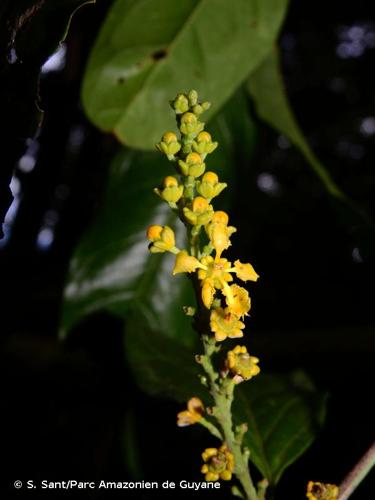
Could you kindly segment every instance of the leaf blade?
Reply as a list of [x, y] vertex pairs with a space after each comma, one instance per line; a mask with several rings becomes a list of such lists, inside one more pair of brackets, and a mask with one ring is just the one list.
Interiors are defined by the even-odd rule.
[[245, 443], [251, 450], [250, 459], [267, 479], [271, 485], [276, 485], [285, 469], [295, 461], [312, 443], [324, 420], [326, 395], [317, 392], [311, 387], [301, 387], [300, 383], [292, 376], [276, 376], [268, 374], [262, 374], [258, 379], [239, 388], [238, 392], [240, 403], [235, 406], [236, 417], [241, 422], [246, 415], [249, 426], [249, 430], [245, 437]]
[[258, 116], [272, 127], [286, 136], [300, 151], [312, 169], [320, 179], [328, 192], [333, 196], [341, 200], [347, 200], [346, 196], [336, 184], [326, 168], [315, 155], [304, 136], [298, 124], [288, 101], [281, 75], [278, 52], [275, 48], [268, 55], [257, 68], [249, 77], [247, 87], [249, 92], [255, 103]]
[[[150, 7], [150, 0], [143, 0], [136, 4], [128, 0], [117, 0], [104, 25], [90, 58], [83, 86], [83, 101], [87, 114], [96, 125], [105, 130], [112, 130], [123, 143], [142, 149], [150, 149], [159, 138], [159, 130], [167, 129], [170, 117], [165, 113], [164, 103], [177, 91], [190, 88], [195, 88], [213, 101], [213, 108], [207, 113], [210, 119], [246, 77], [266, 55], [270, 49], [279, 29], [286, 10], [287, 0], [240, 0], [229, 5], [225, 0], [184, 0], [178, 3], [167, 0], [159, 0]], [[137, 26], [141, 31], [135, 36]], [[154, 28], [148, 30], [142, 25]]]

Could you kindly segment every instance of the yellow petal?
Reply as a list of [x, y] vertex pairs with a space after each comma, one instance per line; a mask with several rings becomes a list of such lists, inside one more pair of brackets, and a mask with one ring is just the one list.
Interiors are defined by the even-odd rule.
[[203, 303], [207, 309], [210, 309], [213, 301], [214, 299], [215, 292], [215, 288], [209, 280], [204, 280], [202, 288], [202, 299]]
[[239, 278], [244, 281], [256, 281], [260, 277], [259, 276], [255, 271], [252, 265], [248, 263], [242, 263], [238, 260], [236, 260], [234, 264], [235, 264], [235, 271], [238, 277]]
[[215, 448], [206, 448], [202, 454], [202, 457], [205, 462], [210, 458], [216, 455], [217, 455], [218, 450]]
[[212, 472], [208, 472], [205, 476], [205, 480], [208, 482], [213, 482], [218, 480], [219, 479], [219, 475], [216, 473]]
[[177, 424], [179, 427], [183, 427], [191, 425], [195, 423], [194, 419], [193, 419], [191, 414], [188, 410], [184, 410], [186, 411], [179, 412], [177, 416]]
[[192, 415], [195, 419], [197, 421], [201, 419], [204, 412], [204, 406], [202, 402], [199, 398], [195, 397], [193, 397], [188, 401], [187, 406], [188, 410]]
[[175, 265], [173, 271], [173, 275], [184, 272], [190, 273], [195, 271], [198, 267], [202, 267], [201, 263], [195, 257], [191, 256], [185, 251], [180, 251], [176, 256]]
[[227, 481], [231, 479], [232, 475], [232, 473], [228, 470], [224, 470], [224, 471], [220, 473], [220, 477], [222, 480], [226, 480]]

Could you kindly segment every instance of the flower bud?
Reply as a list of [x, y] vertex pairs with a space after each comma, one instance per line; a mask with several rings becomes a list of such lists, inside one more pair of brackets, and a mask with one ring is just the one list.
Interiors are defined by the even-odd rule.
[[172, 132], [167, 132], [163, 135], [162, 140], [162, 141], [169, 145], [170, 143], [177, 142], [177, 135]]
[[163, 136], [160, 143], [156, 144], [156, 148], [167, 156], [170, 161], [175, 159], [174, 155], [181, 149], [181, 144], [178, 142], [176, 134], [172, 132], [166, 132]]
[[177, 203], [183, 195], [184, 186], [178, 184], [178, 180], [172, 176], [167, 176], [163, 181], [163, 188], [155, 188], [154, 191], [161, 198], [165, 201], [169, 203]]
[[198, 134], [197, 138], [197, 142], [199, 143], [204, 142], [208, 143], [212, 141], [211, 136], [207, 131], [202, 131], [202, 132]]
[[198, 180], [197, 189], [198, 193], [210, 200], [218, 195], [224, 190], [227, 185], [226, 183], [218, 183], [218, 176], [213, 172], [206, 172], [202, 178], [200, 182]]
[[171, 107], [175, 110], [176, 114], [181, 114], [186, 112], [189, 108], [189, 102], [185, 94], [179, 94], [174, 101], [171, 102]]
[[161, 233], [163, 229], [163, 227], [159, 225], [153, 225], [148, 227], [146, 235], [147, 235], [147, 239], [151, 241], [152, 242], [159, 240], [161, 237]]
[[188, 95], [188, 98], [191, 106], [195, 106], [197, 104], [198, 100], [198, 94], [196, 90], [191, 90]]
[[182, 174], [186, 176], [198, 177], [202, 175], [205, 169], [205, 165], [202, 160], [201, 155], [195, 152], [193, 152], [188, 154], [185, 161], [181, 160], [180, 159], [178, 163]]
[[162, 253], [166, 251], [177, 251], [175, 248], [175, 240], [174, 231], [168, 226], [164, 226], [152, 225], [147, 230], [147, 237], [151, 243], [149, 249], [151, 253]]
[[190, 136], [193, 138], [197, 135], [203, 130], [204, 126], [203, 122], [198, 121], [197, 117], [194, 113], [186, 112], [181, 116], [180, 130], [182, 134]]
[[213, 215], [213, 210], [211, 205], [209, 205], [206, 199], [202, 197], [198, 196], [193, 201], [191, 204], [191, 208], [184, 207], [183, 211], [186, 219], [190, 224], [195, 225], [206, 225], [211, 219]]

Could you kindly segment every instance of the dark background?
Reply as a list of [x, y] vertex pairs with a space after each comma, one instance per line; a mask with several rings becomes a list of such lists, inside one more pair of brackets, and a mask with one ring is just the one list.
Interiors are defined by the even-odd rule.
[[[117, 147], [114, 139], [99, 132], [85, 119], [79, 100], [80, 83], [88, 53], [109, 3], [99, 0], [96, 6], [86, 6], [74, 17], [66, 43], [66, 60], [60, 70], [42, 73], [40, 91], [45, 120], [35, 139], [29, 141], [22, 161], [16, 167], [13, 187], [19, 190], [7, 219], [4, 238], [0, 244], [0, 273], [2, 280], [1, 424], [0, 433], [3, 485], [9, 496], [26, 497], [30, 492], [14, 492], [12, 485], [15, 479], [83, 480], [180, 479], [202, 480], [199, 472], [202, 435], [201, 429], [176, 429], [174, 416], [180, 407], [170, 401], [150, 398], [139, 391], [125, 363], [123, 353], [123, 325], [119, 319], [101, 313], [79, 325], [64, 345], [57, 340], [64, 281], [73, 249], [100, 205], [110, 158]], [[253, 292], [252, 332], [255, 351], [261, 356], [264, 369], [286, 371], [303, 367], [319, 388], [330, 393], [325, 429], [307, 453], [287, 470], [279, 485], [276, 498], [288, 500], [303, 498], [305, 485], [309, 479], [338, 483], [374, 439], [373, 362], [375, 352], [373, 289], [374, 228], [328, 197], [322, 186], [297, 151], [284, 138], [256, 120], [256, 146], [252, 158], [239, 160], [237, 201], [231, 221], [241, 229], [233, 250], [240, 255], [250, 255], [262, 279]], [[374, 217], [375, 101], [375, 20], [370, 1], [329, 2], [293, 0], [280, 37], [284, 78], [293, 109], [316, 154], [327, 166], [340, 187]], [[351, 498], [358, 500], [375, 498], [375, 476], [374, 472]], [[119, 491], [112, 496], [134, 498], [159, 498], [161, 493], [126, 493]], [[190, 493], [187, 497], [218, 498], [218, 494]], [[221, 487], [223, 498], [230, 495], [226, 485]], [[50, 491], [42, 496], [52, 498], [59, 494]]]

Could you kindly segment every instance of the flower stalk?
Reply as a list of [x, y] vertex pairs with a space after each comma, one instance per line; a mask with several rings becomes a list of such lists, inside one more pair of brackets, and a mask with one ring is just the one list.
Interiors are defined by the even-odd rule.
[[213, 405], [205, 408], [201, 400], [194, 396], [187, 402], [187, 409], [177, 415], [177, 424], [182, 427], [199, 423], [221, 442], [219, 448], [206, 448], [202, 454], [203, 463], [201, 470], [207, 481], [231, 480], [233, 475], [237, 478], [240, 487], [233, 485], [232, 493], [248, 500], [264, 500], [267, 483], [264, 479], [255, 487], [249, 471], [249, 450], [242, 444], [248, 427], [245, 422], [235, 427], [233, 422], [232, 407], [236, 386], [251, 379], [259, 373], [258, 358], [249, 354], [245, 345], [236, 345], [233, 349], [225, 351], [224, 341], [243, 337], [245, 328], [244, 317], [248, 315], [251, 305], [250, 297], [246, 289], [233, 282], [234, 277], [243, 282], [257, 281], [258, 276], [251, 264], [237, 260], [233, 263], [221, 255], [231, 246], [230, 238], [237, 229], [229, 225], [229, 217], [226, 212], [215, 210], [212, 202], [228, 185], [221, 181], [215, 172], [207, 171], [205, 161], [218, 145], [204, 129], [204, 123], [200, 121], [200, 115], [211, 106], [208, 102], [199, 103], [197, 93], [193, 90], [186, 94], [180, 94], [170, 103], [175, 112], [180, 138], [173, 132], [166, 132], [156, 147], [174, 164], [177, 176], [167, 176], [154, 191], [174, 211], [186, 228], [188, 239], [187, 248], [180, 249], [176, 244], [173, 229], [167, 226], [150, 226], [147, 231], [150, 253], [170, 252], [176, 256], [173, 274], [186, 273], [190, 277], [196, 296], [197, 307], [184, 306], [185, 314], [193, 317], [194, 327], [202, 341], [203, 352], [195, 358], [204, 371], [200, 381], [207, 388]]

